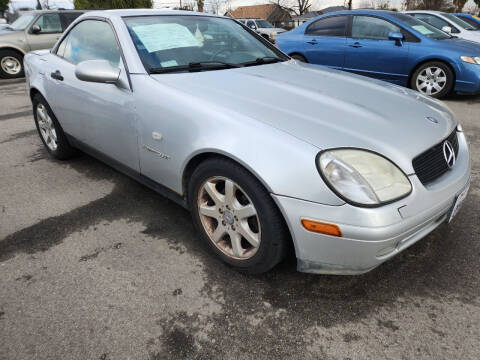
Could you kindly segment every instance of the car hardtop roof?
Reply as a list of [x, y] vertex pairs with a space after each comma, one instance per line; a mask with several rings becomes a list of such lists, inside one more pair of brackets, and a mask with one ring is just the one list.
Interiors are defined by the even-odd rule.
[[365, 9], [357, 9], [353, 10], [343, 10], [331, 12], [328, 12], [324, 14], [318, 15], [324, 17], [332, 15], [336, 15], [363, 14], [368, 14], [372, 15], [379, 14], [389, 15], [396, 14], [399, 12], [389, 10], [385, 10]]
[[84, 13], [89, 11], [91, 10], [86, 10], [66, 9], [58, 9], [52, 10], [54, 9], [51, 9], [47, 10], [32, 10], [20, 11], [21, 14], [26, 14], [31, 13], [35, 14], [52, 13], [62, 13], [69, 12], [67, 13], [73, 12]]
[[174, 15], [191, 16], [217, 17], [225, 17], [219, 15], [197, 12], [181, 10], [166, 10], [144, 9], [115, 9], [113, 10], [102, 10], [100, 11], [96, 10], [89, 12], [88, 16], [96, 16], [109, 18], [114, 17], [121, 17], [144, 16], [170, 16]]
[[404, 13], [429, 13], [440, 14], [444, 13], [443, 11], [433, 10], [410, 10], [408, 11], [404, 11]]

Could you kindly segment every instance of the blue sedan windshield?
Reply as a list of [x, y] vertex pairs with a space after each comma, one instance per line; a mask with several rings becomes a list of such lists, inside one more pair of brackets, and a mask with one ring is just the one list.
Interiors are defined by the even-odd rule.
[[403, 14], [393, 14], [392, 16], [403, 22], [406, 25], [421, 33], [423, 35], [430, 38], [438, 40], [442, 40], [451, 38], [451, 36], [444, 32], [424, 22], [417, 19], [412, 16]]
[[204, 16], [145, 16], [141, 17], [127, 17], [125, 21], [136, 48], [144, 64], [152, 72], [163, 72], [201, 70], [210, 70], [221, 67], [235, 67], [281, 61], [289, 59], [267, 42], [257, 37], [235, 21], [228, 19]]

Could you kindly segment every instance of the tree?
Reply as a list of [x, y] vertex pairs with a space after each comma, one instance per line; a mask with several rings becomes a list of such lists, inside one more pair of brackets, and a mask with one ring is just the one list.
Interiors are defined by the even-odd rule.
[[8, 9], [8, 5], [10, 0], [0, 0], [0, 15], [1, 15]]
[[74, 0], [74, 4], [76, 9], [114, 9], [137, 8], [152, 8], [152, 0]]
[[309, 12], [311, 5], [311, 0], [276, 0], [271, 3], [273, 3], [279, 6], [283, 9], [289, 11], [287, 12], [293, 13], [297, 15], [301, 15], [306, 13]]
[[199, 12], [203, 12], [204, 10], [204, 0], [197, 0], [197, 11]]
[[453, 4], [455, 8], [454, 12], [462, 12], [462, 10], [465, 5], [467, 1], [468, 0], [453, 0]]
[[[473, 0], [477, 7], [477, 10], [480, 6], [480, 0]], [[479, 13], [480, 15], [480, 12]]]

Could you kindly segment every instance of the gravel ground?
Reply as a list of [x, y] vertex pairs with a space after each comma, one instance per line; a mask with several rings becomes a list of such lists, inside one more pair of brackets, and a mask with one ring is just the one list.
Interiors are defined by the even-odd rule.
[[353, 277], [322, 276], [296, 273], [294, 260], [289, 260], [263, 276], [243, 276], [231, 270], [210, 256], [199, 242], [187, 211], [88, 156], [82, 156], [68, 162], [55, 161], [48, 157], [35, 130], [24, 83], [1, 82], [0, 90], [0, 359], [402, 359], [480, 359], [480, 235], [479, 169], [480, 165], [480, 97], [453, 97], [446, 101], [459, 118], [470, 141], [473, 161], [473, 182], [465, 206], [450, 226], [443, 225], [433, 233], [392, 260], [365, 275]]

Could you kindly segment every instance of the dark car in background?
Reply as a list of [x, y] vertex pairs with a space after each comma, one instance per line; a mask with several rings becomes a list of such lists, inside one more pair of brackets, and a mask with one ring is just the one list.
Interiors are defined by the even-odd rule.
[[86, 11], [68, 10], [36, 10], [23, 13], [20, 17], [11, 24], [1, 29], [0, 30], [0, 78], [15, 78], [24, 76], [23, 61], [24, 55], [29, 51], [52, 48], [60, 36], [73, 21]]
[[456, 13], [452, 15], [454, 15], [462, 20], [466, 22], [470, 25], [474, 27], [476, 30], [480, 30], [480, 17], [474, 15], [463, 13]]
[[318, 17], [289, 32], [277, 36], [277, 46], [283, 51], [298, 60], [364, 75], [411, 88], [429, 96], [440, 98], [452, 91], [464, 93], [476, 93], [480, 91], [480, 44], [454, 37], [430, 25], [411, 16], [391, 11], [357, 10], [328, 13]]

